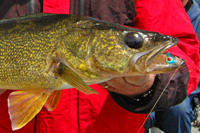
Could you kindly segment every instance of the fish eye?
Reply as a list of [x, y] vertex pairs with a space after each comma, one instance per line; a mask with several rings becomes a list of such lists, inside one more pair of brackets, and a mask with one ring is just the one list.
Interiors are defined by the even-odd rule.
[[143, 43], [143, 37], [140, 35], [136, 33], [129, 33], [125, 35], [125, 41], [127, 45], [131, 48], [136, 48], [136, 49], [141, 47]]

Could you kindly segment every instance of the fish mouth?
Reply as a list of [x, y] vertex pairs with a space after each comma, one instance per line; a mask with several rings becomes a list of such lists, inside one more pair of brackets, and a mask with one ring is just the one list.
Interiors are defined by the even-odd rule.
[[[133, 59], [135, 66], [135, 67], [140, 73], [145, 74], [151, 74], [164, 73], [176, 70], [178, 67], [183, 65], [184, 63], [185, 62], [181, 59], [177, 57], [172, 55], [171, 57], [177, 61], [171, 64], [165, 60], [168, 58], [168, 57], [166, 53], [164, 52], [166, 51], [170, 48], [176, 45], [180, 41], [176, 38], [172, 37], [171, 36], [169, 42], [164, 43], [161, 45], [153, 48], [145, 52], [141, 53], [140, 54], [140, 55], [134, 55]], [[137, 60], [135, 57], [137, 56]]]

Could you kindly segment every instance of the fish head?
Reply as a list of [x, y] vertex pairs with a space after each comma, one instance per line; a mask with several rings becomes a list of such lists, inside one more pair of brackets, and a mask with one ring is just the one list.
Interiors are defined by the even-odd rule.
[[153, 74], [164, 73], [176, 70], [180, 65], [184, 64], [183, 60], [175, 56], [171, 55], [171, 57], [176, 61], [172, 64], [165, 60], [168, 58], [167, 54], [163, 54], [170, 48], [176, 45], [179, 41], [177, 38], [161, 34], [157, 32], [153, 32], [136, 29], [118, 26], [112, 28], [104, 26], [105, 27], [100, 29], [93, 34], [91, 53], [95, 63], [97, 71], [99, 69], [101, 70], [99, 71], [105, 75], [114, 74], [126, 76], [136, 74], [140, 75], [143, 74]]

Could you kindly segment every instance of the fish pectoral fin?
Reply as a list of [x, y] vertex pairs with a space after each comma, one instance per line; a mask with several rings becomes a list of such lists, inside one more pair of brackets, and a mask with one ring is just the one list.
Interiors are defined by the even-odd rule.
[[39, 90], [23, 91], [16, 91], [11, 93], [8, 98], [8, 109], [10, 117], [12, 124], [12, 129], [15, 130], [22, 128], [24, 126], [36, 116], [42, 108], [45, 103], [50, 95], [52, 91], [51, 91], [47, 89], [37, 89]]
[[76, 73], [67, 66], [62, 63], [60, 63], [60, 64], [57, 71], [57, 76], [61, 78], [69, 84], [77, 89], [82, 92], [86, 94], [94, 94], [92, 93], [98, 94], [98, 92], [97, 92], [86, 84]]
[[7, 89], [0, 89], [0, 95], [4, 93], [6, 90]]
[[58, 91], [54, 91], [50, 96], [47, 101], [46, 100], [45, 107], [50, 111], [52, 111], [56, 108], [61, 96], [61, 92], [63, 91], [59, 90], [56, 90]]

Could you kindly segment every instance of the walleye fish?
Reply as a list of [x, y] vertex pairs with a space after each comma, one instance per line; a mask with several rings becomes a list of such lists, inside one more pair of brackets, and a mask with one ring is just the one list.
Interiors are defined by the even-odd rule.
[[11, 93], [8, 98], [8, 108], [13, 130], [19, 129], [26, 125], [30, 120], [34, 118], [44, 105], [51, 111], [55, 109], [59, 101], [62, 89], [75, 88], [87, 94], [98, 93], [87, 85], [103, 82], [113, 78], [117, 77], [157, 73], [164, 73], [174, 71], [180, 65], [184, 64], [184, 61], [178, 57], [172, 56], [177, 62], [171, 64], [166, 61], [167, 56], [163, 53], [168, 49], [178, 43], [178, 39], [173, 37], [162, 35], [159, 33], [124, 27], [119, 25], [97, 20], [92, 18], [81, 16], [54, 14], [36, 14], [23, 17], [3, 20], [0, 21], [0, 95], [7, 89], [12, 90], [18, 90]]

